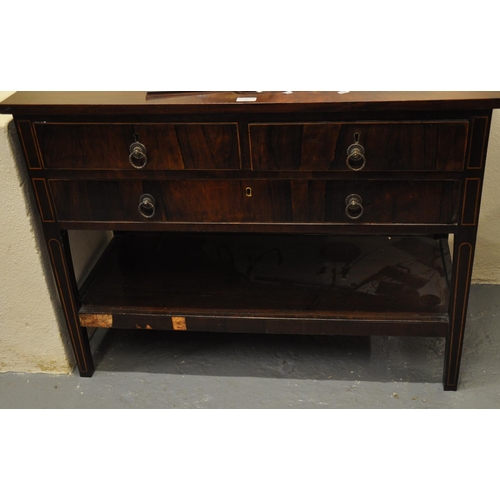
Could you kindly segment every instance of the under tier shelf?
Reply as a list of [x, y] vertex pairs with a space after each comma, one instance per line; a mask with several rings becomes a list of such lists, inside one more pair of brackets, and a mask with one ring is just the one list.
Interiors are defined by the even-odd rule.
[[115, 236], [108, 249], [82, 289], [82, 306], [79, 314], [81, 326], [173, 330], [216, 331], [227, 332], [361, 335], [420, 335], [445, 336], [448, 328], [448, 287], [451, 264], [447, 240], [424, 237], [273, 235], [146, 233], [123, 233]]

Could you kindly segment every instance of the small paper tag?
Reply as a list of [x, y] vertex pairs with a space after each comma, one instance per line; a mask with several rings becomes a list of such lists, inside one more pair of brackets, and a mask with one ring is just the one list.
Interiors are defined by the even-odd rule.
[[257, 101], [257, 97], [238, 97], [236, 100], [236, 102], [253, 102]]
[[106, 314], [80, 314], [79, 317], [80, 322], [80, 326], [84, 327], [103, 328], [112, 328], [113, 324], [113, 316]]
[[186, 331], [187, 329], [186, 321], [185, 317], [172, 317], [172, 322], [173, 330], [177, 330]]

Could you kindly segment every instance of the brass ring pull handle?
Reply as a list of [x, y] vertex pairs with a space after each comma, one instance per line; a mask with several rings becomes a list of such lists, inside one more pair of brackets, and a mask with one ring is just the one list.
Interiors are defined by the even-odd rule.
[[346, 197], [346, 211], [345, 209], [346, 216], [352, 220], [356, 220], [362, 217], [364, 212], [364, 208], [362, 204], [362, 199], [359, 195], [353, 194]]
[[146, 165], [148, 160], [147, 156], [147, 152], [145, 146], [139, 142], [135, 142], [130, 145], [130, 149], [129, 161], [132, 166], [137, 169], [143, 169]]
[[346, 164], [348, 168], [354, 171], [358, 171], [363, 169], [366, 165], [365, 150], [363, 146], [359, 142], [360, 134], [356, 133], [354, 136], [354, 143], [347, 150], [347, 155]]
[[155, 208], [155, 201], [154, 197], [148, 194], [141, 195], [138, 208], [139, 214], [145, 218], [150, 219], [154, 217], [156, 211]]

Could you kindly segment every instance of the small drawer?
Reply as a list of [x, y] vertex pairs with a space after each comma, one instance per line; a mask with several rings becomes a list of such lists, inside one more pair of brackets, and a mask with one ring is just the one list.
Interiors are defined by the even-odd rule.
[[49, 184], [56, 210], [58, 220], [70, 222], [199, 222], [286, 222], [293, 221], [291, 185], [289, 181], [269, 181], [265, 180], [247, 181], [162, 181], [155, 182], [141, 181], [82, 181], [50, 180]]
[[467, 120], [458, 121], [341, 123], [328, 122], [318, 123], [268, 124], [249, 124], [252, 169], [258, 171], [282, 170], [288, 171], [304, 170], [311, 171], [459, 171], [464, 169], [468, 124]]
[[436, 181], [432, 180], [420, 181], [383, 181], [378, 180], [361, 182], [353, 181], [309, 181], [309, 198], [310, 222], [388, 224], [455, 224], [460, 203], [460, 181]]
[[238, 128], [237, 123], [191, 123], [125, 124], [94, 123], [80, 124], [43, 122], [35, 124], [36, 135], [44, 168], [51, 169], [116, 170], [126, 169], [131, 170], [237, 170], [241, 168]]

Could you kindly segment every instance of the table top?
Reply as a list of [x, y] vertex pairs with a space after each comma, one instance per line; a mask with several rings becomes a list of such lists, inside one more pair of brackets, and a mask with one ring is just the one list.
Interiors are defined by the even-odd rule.
[[171, 113], [246, 112], [250, 113], [291, 111], [300, 112], [329, 111], [335, 112], [393, 110], [414, 111], [465, 110], [476, 110], [500, 108], [500, 91], [352, 91], [336, 91], [282, 92], [230, 91], [128, 92], [76, 92], [72, 91], [42, 92], [17, 92], [0, 103], [0, 113], [20, 115], [57, 114], [110, 114], [145, 113], [150, 114]]

